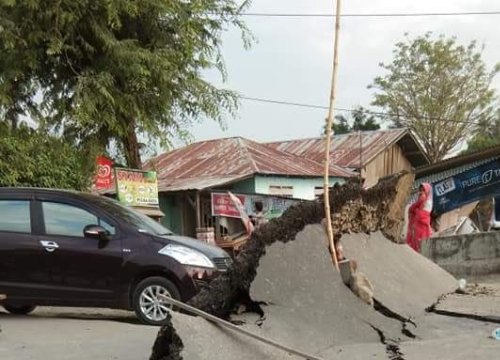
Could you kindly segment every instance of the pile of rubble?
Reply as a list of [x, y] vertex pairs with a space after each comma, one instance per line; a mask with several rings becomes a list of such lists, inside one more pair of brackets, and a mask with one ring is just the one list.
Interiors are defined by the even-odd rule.
[[[220, 318], [240, 322], [242, 328], [279, 344], [290, 346], [312, 356], [307, 358], [356, 358], [349, 350], [351, 344], [369, 343], [369, 354], [387, 356], [393, 359], [401, 358], [398, 345], [403, 340], [417, 338], [417, 325], [413, 319], [419, 316], [443, 294], [454, 290], [456, 279], [406, 246], [394, 243], [400, 230], [401, 202], [408, 194], [408, 175], [400, 175], [386, 179], [373, 188], [364, 191], [355, 181], [333, 188], [330, 195], [333, 226], [336, 241], [342, 241], [346, 256], [357, 260], [360, 271], [368, 275], [375, 288], [375, 307], [371, 307], [356, 297], [344, 283], [332, 264], [324, 228], [320, 223], [324, 217], [324, 207], [320, 201], [301, 203], [288, 209], [284, 214], [256, 231], [229, 271], [215, 280], [190, 301], [190, 305]], [[169, 323], [162, 327], [154, 345], [151, 360], [198, 359], [292, 359], [301, 357], [231, 331], [200, 318], [173, 312]]]

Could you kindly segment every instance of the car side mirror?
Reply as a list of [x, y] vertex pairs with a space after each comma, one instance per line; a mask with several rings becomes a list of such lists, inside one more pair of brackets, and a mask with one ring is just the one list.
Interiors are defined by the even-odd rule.
[[108, 238], [109, 232], [101, 226], [97, 225], [86, 225], [83, 231], [85, 237], [90, 238], [101, 240], [108, 240]]

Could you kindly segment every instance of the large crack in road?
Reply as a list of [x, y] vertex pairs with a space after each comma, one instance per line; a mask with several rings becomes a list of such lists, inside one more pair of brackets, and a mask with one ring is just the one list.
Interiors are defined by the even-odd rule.
[[372, 329], [376, 331], [380, 339], [380, 342], [384, 345], [385, 345], [387, 355], [390, 360], [405, 360], [399, 346], [400, 340], [388, 339], [386, 337], [383, 331], [380, 329], [371, 324], [369, 324]]
[[409, 324], [416, 328], [418, 327], [415, 322], [411, 318], [407, 318], [393, 311], [385, 306], [379, 301], [376, 299], [374, 299], [374, 309], [381, 314], [386, 317], [400, 321], [402, 326], [401, 330], [402, 334], [411, 339], [417, 339], [418, 337], [409, 330], [408, 327]]

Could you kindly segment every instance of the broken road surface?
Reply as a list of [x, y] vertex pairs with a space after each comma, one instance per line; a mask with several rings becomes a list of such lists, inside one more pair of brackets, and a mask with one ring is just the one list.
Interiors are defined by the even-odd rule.
[[[466, 325], [470, 344], [485, 335], [485, 331], [491, 324], [465, 319], [449, 318], [426, 312], [441, 296], [454, 291], [458, 284], [453, 277], [404, 245], [396, 245], [384, 237], [397, 227], [396, 219], [388, 217], [392, 202], [397, 196], [397, 178], [369, 190], [363, 190], [352, 184], [334, 188], [331, 194], [331, 206], [336, 239], [342, 238], [346, 255], [357, 260], [359, 267], [375, 285], [374, 297], [377, 305], [372, 307], [361, 301], [344, 284], [332, 265], [324, 229], [320, 224], [324, 213], [320, 202], [305, 203], [292, 207], [280, 218], [272, 221], [255, 233], [228, 273], [220, 277], [189, 303], [204, 311], [222, 318], [240, 321], [245, 329], [311, 355], [325, 359], [363, 359], [370, 357], [398, 360], [417, 359], [419, 352], [430, 354], [436, 349], [438, 340], [454, 344], [453, 334]], [[210, 359], [296, 359], [290, 354], [208, 322], [202, 318], [173, 312], [171, 323], [163, 326], [155, 342], [151, 360]], [[264, 317], [254, 313], [233, 314], [237, 308], [263, 311]]]

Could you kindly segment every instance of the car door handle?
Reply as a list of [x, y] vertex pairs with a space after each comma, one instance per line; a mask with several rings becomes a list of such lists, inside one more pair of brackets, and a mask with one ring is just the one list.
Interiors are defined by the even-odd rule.
[[52, 252], [56, 250], [59, 246], [56, 242], [52, 241], [49, 241], [41, 240], [40, 243], [45, 249], [48, 252]]

